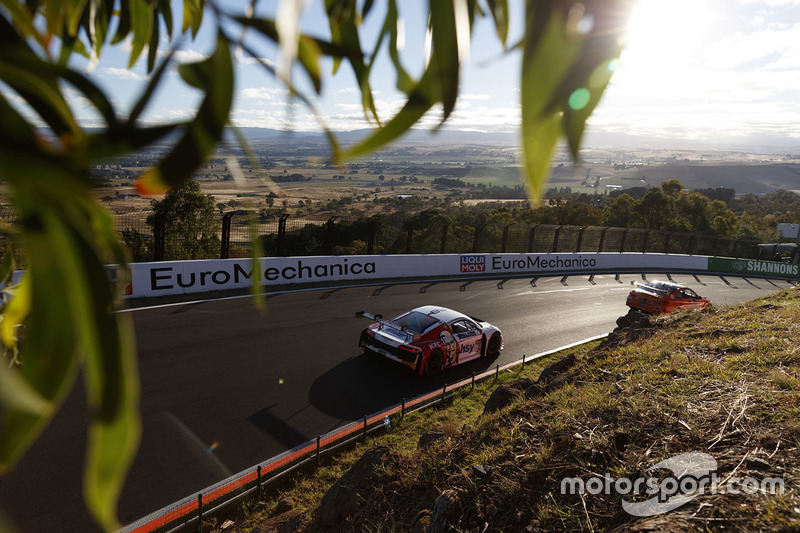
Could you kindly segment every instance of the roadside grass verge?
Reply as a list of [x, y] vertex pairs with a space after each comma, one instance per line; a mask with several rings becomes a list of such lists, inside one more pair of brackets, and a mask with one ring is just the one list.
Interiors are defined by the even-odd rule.
[[[334, 457], [312, 473], [298, 475], [279, 493], [250, 504], [226, 531], [458, 531], [754, 531], [800, 531], [800, 497], [798, 490], [800, 429], [800, 290], [788, 290], [736, 306], [675, 314], [654, 320], [651, 327], [618, 331], [602, 342], [590, 343], [501, 373], [496, 382], [488, 381], [455, 393], [443, 406], [391, 419], [391, 428]], [[610, 492], [572, 494], [561, 490], [565, 478], [666, 478], [665, 472], [648, 470], [659, 462], [684, 453], [706, 453], [717, 461], [718, 491], [706, 491], [669, 513], [636, 517], [623, 510], [622, 502], [650, 498]], [[517, 395], [502, 409], [484, 414], [484, 405], [494, 389], [526, 378], [535, 381], [544, 367], [571, 353], [577, 358], [564, 385], [543, 395]], [[738, 494], [734, 482], [781, 480], [782, 490]]]

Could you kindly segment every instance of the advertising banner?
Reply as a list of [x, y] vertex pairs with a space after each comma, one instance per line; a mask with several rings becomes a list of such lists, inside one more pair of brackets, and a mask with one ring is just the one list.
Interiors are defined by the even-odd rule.
[[726, 258], [710, 257], [708, 260], [708, 270], [714, 272], [731, 273], [743, 276], [749, 275], [753, 276], [775, 278], [800, 279], [800, 265], [796, 264], [771, 261], [766, 261], [754, 259], [732, 259]]
[[521, 276], [537, 276], [637, 272], [704, 272], [708, 265], [708, 257], [661, 254], [610, 253], [560, 254], [490, 254], [483, 254], [333, 256], [260, 258], [255, 267], [252, 260], [242, 259], [137, 263], [131, 265], [132, 278], [127, 297], [148, 297], [246, 288], [255, 283], [263, 287], [297, 284], [316, 284], [329, 282], [410, 279]]

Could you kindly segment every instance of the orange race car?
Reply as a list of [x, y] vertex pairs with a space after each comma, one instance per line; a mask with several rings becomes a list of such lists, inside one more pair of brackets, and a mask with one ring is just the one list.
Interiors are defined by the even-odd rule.
[[679, 309], [704, 308], [712, 305], [708, 299], [700, 296], [691, 289], [687, 287], [674, 283], [662, 281], [653, 281], [646, 284], [636, 284], [637, 288], [633, 289], [627, 297], [626, 306], [654, 315], [672, 312]]

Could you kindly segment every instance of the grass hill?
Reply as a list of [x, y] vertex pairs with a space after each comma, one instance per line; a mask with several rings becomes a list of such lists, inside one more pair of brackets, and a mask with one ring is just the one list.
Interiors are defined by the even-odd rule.
[[[229, 531], [243, 532], [384, 531], [526, 532], [547, 531], [800, 531], [800, 415], [800, 290], [792, 289], [736, 306], [688, 312], [626, 325], [605, 339], [500, 375], [497, 383], [487, 383], [455, 396], [446, 406], [393, 420], [391, 430], [356, 446], [312, 473], [298, 476], [277, 495], [244, 504]], [[696, 457], [711, 457], [716, 490], [707, 490], [667, 513], [633, 516], [622, 506], [651, 500], [658, 496], [626, 494], [616, 480], [656, 480], [669, 490], [668, 483], [687, 479], [674, 465], [677, 458]], [[562, 491], [562, 481], [570, 478], [585, 481], [586, 494]], [[593, 493], [590, 479], [611, 479], [614, 490]], [[653, 470], [663, 460], [669, 468]], [[677, 502], [663, 496], [665, 504]]]

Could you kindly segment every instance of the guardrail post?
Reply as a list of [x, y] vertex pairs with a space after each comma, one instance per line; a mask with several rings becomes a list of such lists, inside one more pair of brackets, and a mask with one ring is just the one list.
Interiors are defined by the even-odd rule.
[[326, 223], [326, 242], [325, 251], [326, 255], [332, 255], [333, 242], [334, 232], [334, 221], [338, 218], [335, 216], [331, 216]]
[[528, 244], [528, 253], [533, 253], [534, 244], [534, 240], [536, 229], [539, 225], [533, 225], [530, 229]]
[[371, 256], [374, 252], [374, 245], [376, 237], [378, 225], [378, 219], [373, 218], [370, 222], [369, 227], [369, 231], [367, 249], [367, 254]]
[[202, 522], [203, 508], [202, 493], [201, 493], [199, 494], [198, 495], [198, 525], [197, 529], [198, 533], [202, 533]]
[[446, 254], [447, 244], [447, 239], [449, 228], [449, 224], [445, 223], [442, 228], [440, 254]]
[[406, 249], [405, 254], [411, 254], [412, 252], [413, 234], [415, 226], [413, 222], [409, 224], [407, 231], [406, 244]]
[[610, 228], [604, 227], [601, 231], [598, 247], [598, 252], [602, 252], [605, 238], [606, 231]]
[[503, 227], [501, 246], [501, 253], [505, 253], [507, 248], [508, 235], [509, 231], [509, 226], [507, 225]]
[[619, 252], [622, 253], [625, 251], [625, 243], [627, 235], [629, 231], [629, 228], [625, 228], [623, 231], [621, 239]]
[[229, 259], [230, 246], [231, 221], [235, 211], [230, 211], [232, 212], [225, 213], [222, 218], [221, 246], [220, 255], [220, 259]]
[[284, 214], [279, 217], [278, 226], [278, 232], [276, 246], [276, 257], [284, 256], [285, 250], [286, 223], [286, 222], [290, 215], [288, 214]]
[[580, 252], [584, 230], [585, 230], [585, 227], [580, 227], [577, 239], [576, 247], [575, 252], [576, 253]]
[[153, 255], [153, 261], [164, 261], [165, 257], [165, 235], [166, 217], [164, 213], [158, 213], [154, 216], [153, 229], [154, 244]]
[[557, 251], [558, 244], [560, 232], [563, 226], [558, 226], [555, 231], [554, 236], [551, 253], [556, 253]]

